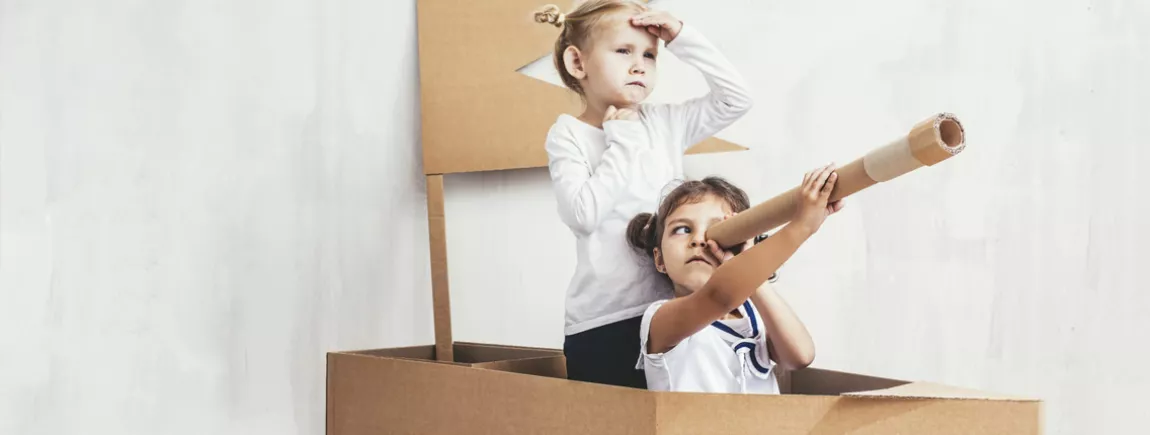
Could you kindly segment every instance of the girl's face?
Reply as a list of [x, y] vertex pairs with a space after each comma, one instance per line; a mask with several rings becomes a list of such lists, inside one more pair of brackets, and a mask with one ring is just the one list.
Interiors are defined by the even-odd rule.
[[619, 13], [605, 18], [597, 27], [601, 30], [592, 37], [590, 50], [582, 53], [582, 63], [584, 75], [581, 79], [587, 99], [601, 106], [613, 105], [619, 108], [635, 106], [647, 98], [654, 89], [657, 77], [656, 60], [658, 53], [658, 38], [642, 28], [631, 25], [629, 13]]
[[731, 213], [731, 208], [725, 200], [707, 193], [699, 202], [681, 205], [667, 216], [660, 247], [655, 249], [655, 264], [658, 269], [669, 276], [674, 285], [676, 296], [687, 295], [700, 289], [710, 278], [719, 263], [708, 251], [704, 235], [709, 227], [722, 221], [724, 217]]

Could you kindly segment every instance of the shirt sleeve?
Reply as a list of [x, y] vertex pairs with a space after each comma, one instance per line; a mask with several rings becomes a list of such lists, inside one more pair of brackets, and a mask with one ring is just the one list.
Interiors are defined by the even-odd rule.
[[749, 111], [754, 104], [743, 76], [735, 69], [734, 65], [693, 26], [684, 24], [678, 36], [666, 45], [667, 50], [686, 63], [699, 70], [708, 84], [710, 91], [705, 95], [691, 99], [680, 104], [666, 105], [666, 114], [672, 126], [679, 129], [685, 143], [680, 144], [683, 151], [695, 144], [715, 134], [730, 125]]
[[651, 322], [654, 314], [665, 301], [656, 301], [647, 308], [641, 320], [640, 333], [640, 343], [639, 358], [636, 364], [636, 369], [645, 369], [648, 364], [655, 367], [662, 367], [662, 354], [649, 354], [647, 345], [649, 337]]
[[604, 217], [615, 205], [621, 193], [631, 183], [636, 171], [635, 162], [649, 156], [651, 152], [644, 128], [640, 121], [614, 120], [603, 124], [607, 145], [598, 164], [593, 166], [573, 133], [565, 127], [556, 127], [549, 133], [546, 148], [549, 159], [549, 169], [562, 221], [577, 233], [588, 234], [594, 231]]
[[647, 345], [650, 334], [651, 321], [654, 315], [658, 310], [668, 300], [661, 300], [653, 303], [647, 308], [641, 321], [640, 332], [640, 355], [636, 365], [636, 369], [645, 369], [649, 370], [653, 368], [666, 369], [666, 358], [678, 354], [677, 350], [686, 347], [691, 337], [687, 337], [674, 347], [667, 351], [662, 353], [649, 353]]

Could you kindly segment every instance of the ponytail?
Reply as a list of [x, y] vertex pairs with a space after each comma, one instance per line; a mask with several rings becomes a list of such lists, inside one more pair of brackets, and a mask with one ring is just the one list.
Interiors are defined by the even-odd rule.
[[537, 23], [542, 23], [554, 25], [556, 27], [562, 27], [565, 20], [565, 15], [558, 6], [549, 3], [534, 13], [534, 18]]
[[659, 231], [657, 227], [658, 221], [657, 215], [649, 213], [640, 213], [633, 218], [628, 225], [626, 234], [628, 243], [637, 251], [641, 252], [649, 258], [654, 258], [654, 249], [658, 247]]

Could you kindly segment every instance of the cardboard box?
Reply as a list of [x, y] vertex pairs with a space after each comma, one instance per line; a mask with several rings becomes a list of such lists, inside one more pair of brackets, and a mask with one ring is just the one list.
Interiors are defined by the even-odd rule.
[[658, 392], [564, 380], [561, 351], [464, 343], [457, 343], [454, 350], [458, 362], [436, 362], [433, 346], [332, 353], [328, 354], [327, 405], [327, 434], [332, 435], [400, 434], [637, 434], [654, 435], [726, 433], [823, 434], [1041, 434], [1041, 401], [1007, 397], [937, 385], [916, 383], [811, 368], [792, 373], [784, 395], [749, 395]]

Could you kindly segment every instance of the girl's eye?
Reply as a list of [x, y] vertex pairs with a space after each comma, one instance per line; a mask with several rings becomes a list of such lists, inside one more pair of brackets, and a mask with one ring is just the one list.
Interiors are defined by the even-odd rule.
[[679, 226], [675, 228], [674, 228], [672, 232], [672, 234], [688, 234], [690, 233], [690, 229], [686, 226]]
[[647, 58], [650, 59], [655, 59], [655, 55], [654, 54], [650, 52], [647, 52], [643, 55]]
[[629, 49], [621, 48], [619, 49], [617, 49], [616, 52], [622, 54], [629, 54], [630, 52], [630, 50]]

